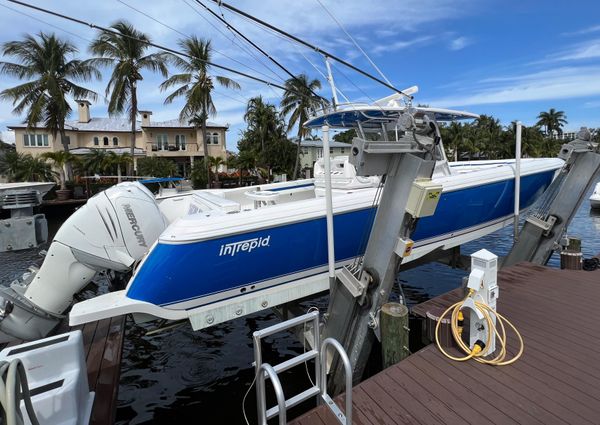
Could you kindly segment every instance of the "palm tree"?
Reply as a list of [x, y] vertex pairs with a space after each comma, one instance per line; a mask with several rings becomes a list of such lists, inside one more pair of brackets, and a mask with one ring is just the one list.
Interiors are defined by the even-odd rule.
[[541, 112], [538, 116], [538, 121], [536, 125], [545, 127], [546, 131], [546, 135], [551, 138], [555, 137], [554, 136], [554, 130], [558, 134], [562, 134], [562, 127], [568, 123], [564, 111], [558, 111], [553, 108], [546, 112]]
[[306, 74], [301, 74], [297, 76], [289, 79], [285, 83], [286, 90], [281, 101], [282, 115], [289, 116], [288, 127], [288, 133], [297, 123], [298, 127], [297, 135], [298, 141], [296, 159], [293, 174], [293, 179], [297, 178], [301, 148], [301, 143], [304, 136], [309, 133], [308, 129], [304, 128], [302, 124], [308, 119], [308, 111], [326, 106], [329, 102], [324, 98], [313, 93], [321, 87], [321, 82], [317, 79], [310, 80]]
[[66, 164], [74, 160], [75, 156], [69, 152], [61, 151], [54, 152], [46, 152], [41, 155], [41, 159], [46, 159], [52, 161], [55, 167], [58, 169], [60, 185], [60, 190], [67, 190], [66, 184], [65, 169]]
[[[210, 76], [210, 67], [207, 62], [211, 62], [212, 50], [210, 40], [205, 40], [193, 36], [186, 39], [179, 40], [179, 45], [188, 57], [170, 56], [174, 65], [180, 69], [181, 73], [173, 75], [160, 85], [160, 89], [164, 91], [173, 87], [177, 87], [165, 100], [164, 104], [169, 104], [179, 97], [185, 97], [185, 103], [179, 115], [180, 121], [186, 121], [200, 128], [203, 140], [204, 157], [208, 157], [208, 148], [206, 122], [210, 116], [215, 116], [217, 111], [212, 99], [211, 93], [214, 88], [214, 81], [225, 88], [240, 89], [240, 84], [224, 76]], [[210, 180], [210, 165], [205, 160], [208, 183]]]
[[108, 151], [104, 149], [90, 149], [90, 152], [84, 156], [82, 163], [82, 168], [87, 175], [93, 175], [105, 173], [107, 161]]
[[150, 37], [142, 32], [138, 31], [130, 24], [122, 19], [112, 24], [110, 28], [118, 33], [101, 32], [95, 40], [90, 44], [90, 51], [98, 57], [88, 60], [93, 64], [108, 67], [114, 67], [106, 89], [106, 97], [110, 96], [108, 104], [109, 115], [113, 116], [128, 111], [131, 124], [131, 157], [134, 156], [136, 133], [136, 120], [138, 111], [137, 88], [138, 81], [143, 80], [142, 71], [147, 70], [158, 72], [165, 78], [168, 74], [167, 63], [168, 55], [164, 53], [146, 53], [149, 47]]
[[41, 123], [48, 129], [54, 138], [60, 133], [64, 150], [68, 152], [68, 146], [65, 135], [65, 121], [71, 111], [67, 97], [85, 98], [96, 99], [96, 93], [72, 82], [78, 80], [86, 82], [94, 78], [100, 78], [100, 73], [93, 65], [80, 60], [69, 58], [78, 52], [77, 48], [67, 41], [60, 40], [53, 34], [40, 33], [36, 38], [28, 34], [22, 41], [13, 41], [2, 44], [2, 53], [6, 56], [11, 56], [18, 59], [20, 63], [0, 62], [0, 73], [7, 76], [29, 81], [14, 87], [3, 90], [0, 94], [0, 98], [13, 101], [13, 113], [18, 114], [26, 112], [26, 117], [25, 121], [30, 129]]
[[246, 111], [244, 115], [244, 119], [248, 124], [249, 129], [252, 131], [256, 131], [259, 136], [261, 143], [261, 151], [264, 152], [265, 148], [265, 140], [269, 132], [275, 131], [278, 119], [277, 115], [277, 111], [274, 105], [264, 102], [262, 96], [258, 96], [250, 99], [247, 105]]
[[29, 154], [21, 154], [17, 172], [15, 176], [15, 180], [22, 181], [40, 181], [45, 182], [54, 180], [56, 173], [53, 171], [51, 166], [40, 157], [34, 157]]
[[0, 175], [3, 175], [7, 177], [9, 181], [14, 181], [18, 178], [25, 155], [14, 150], [7, 150], [1, 158], [0, 156]]
[[109, 151], [107, 156], [105, 160], [106, 167], [109, 169], [114, 169], [116, 166], [117, 172], [117, 181], [119, 184], [122, 180], [122, 173], [121, 168], [122, 166], [126, 167], [132, 163], [132, 159], [130, 155], [126, 153], [118, 154], [112, 151]]
[[219, 166], [225, 164], [224, 158], [216, 156], [218, 157], [216, 157], [208, 156], [208, 160], [209, 166], [212, 169], [214, 166], [215, 181], [219, 183]]
[[[27, 81], [14, 87], [3, 90], [0, 94], [0, 99], [12, 101], [14, 114], [26, 114], [25, 121], [30, 129], [42, 124], [49, 131], [55, 141], [59, 133], [64, 151], [68, 152], [69, 148], [65, 132], [65, 120], [72, 111], [68, 101], [69, 96], [79, 99], [96, 99], [96, 93], [75, 83], [76, 80], [86, 82], [100, 77], [100, 73], [93, 64], [72, 58], [78, 51], [74, 45], [58, 38], [53, 34], [40, 33], [37, 37], [26, 35], [23, 40], [7, 42], [2, 45], [2, 54], [16, 59], [19, 63], [0, 61], [0, 74]], [[71, 174], [67, 163], [67, 174]]]

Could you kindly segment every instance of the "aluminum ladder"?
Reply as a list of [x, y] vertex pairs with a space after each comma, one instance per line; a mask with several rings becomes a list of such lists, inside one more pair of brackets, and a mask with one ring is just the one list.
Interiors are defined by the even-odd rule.
[[[288, 409], [312, 397], [317, 397], [317, 401], [326, 404], [341, 424], [350, 425], [352, 421], [352, 375], [350, 361], [342, 345], [333, 338], [327, 338], [321, 344], [319, 330], [319, 311], [314, 311], [277, 324], [253, 333], [255, 361], [257, 401], [258, 420], [260, 425], [266, 425], [269, 419], [278, 416], [280, 425], [285, 425], [287, 422], [286, 413]], [[300, 325], [304, 326], [308, 323], [312, 323], [313, 339], [312, 349], [300, 355], [273, 366], [262, 362], [261, 340], [264, 338]], [[342, 412], [327, 393], [326, 358], [328, 347], [332, 347], [337, 351], [344, 366], [346, 376], [345, 401], [345, 412]], [[308, 389], [286, 400], [278, 374], [291, 368], [307, 362], [313, 359], [315, 360], [315, 385]], [[273, 385], [277, 400], [277, 406], [267, 409], [266, 404], [265, 383], [266, 379], [270, 379]]]

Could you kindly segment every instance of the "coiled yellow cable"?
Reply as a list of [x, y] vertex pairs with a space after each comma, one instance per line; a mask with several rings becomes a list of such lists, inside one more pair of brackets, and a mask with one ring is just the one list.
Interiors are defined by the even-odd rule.
[[[492, 359], [486, 359], [490, 347], [490, 343], [486, 344], [483, 349], [477, 344], [472, 350], [462, 341], [462, 326], [459, 326], [459, 319], [462, 323], [462, 313], [461, 311], [466, 300], [473, 295], [472, 289], [465, 299], [454, 304], [447, 308], [441, 316], [436, 324], [435, 335], [436, 343], [440, 351], [447, 357], [456, 361], [465, 361], [473, 359], [481, 363], [497, 366], [502, 366], [511, 364], [518, 360], [522, 354], [524, 349], [524, 342], [521, 335], [513, 324], [507, 319], [484, 303], [473, 300], [475, 306], [484, 317], [487, 324], [488, 336], [487, 341], [491, 341], [491, 338], [495, 338], [499, 341], [500, 349], [497, 355]], [[453, 337], [457, 344], [466, 354], [464, 357], [458, 357], [448, 354], [443, 348], [439, 339], [439, 330], [443, 319], [451, 312], [451, 328]], [[516, 355], [510, 359], [506, 360], [507, 353], [506, 348], [506, 332], [505, 323], [513, 330], [519, 341], [520, 347]], [[495, 316], [500, 332], [493, 322], [493, 316]]]

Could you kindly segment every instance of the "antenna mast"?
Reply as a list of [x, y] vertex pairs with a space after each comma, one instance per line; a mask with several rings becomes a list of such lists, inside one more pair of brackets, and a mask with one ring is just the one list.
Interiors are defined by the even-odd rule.
[[336, 110], [339, 103], [337, 95], [337, 91], [335, 85], [329, 60], [328, 56], [325, 56], [325, 62], [327, 69], [327, 79], [330, 85], [332, 91], [333, 101], [333, 106], [334, 110]]

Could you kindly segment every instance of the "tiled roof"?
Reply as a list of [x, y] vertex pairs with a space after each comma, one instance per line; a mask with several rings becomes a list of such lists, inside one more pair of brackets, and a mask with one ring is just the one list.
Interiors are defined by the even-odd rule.
[[[131, 132], [131, 125], [129, 119], [125, 118], [91, 118], [90, 122], [84, 123], [79, 122], [76, 120], [69, 120], [65, 121], [65, 126], [66, 130], [96, 132]], [[164, 121], [152, 121], [149, 126], [143, 126], [146, 128], [194, 128], [189, 123], [185, 123], [176, 119]], [[207, 122], [207, 127], [220, 128], [227, 128], [226, 125], [219, 124], [212, 122]], [[7, 127], [10, 128], [26, 128], [27, 124], [18, 124]], [[136, 131], [141, 131], [141, 120], [136, 121]], [[34, 128], [42, 128], [44, 127], [40, 122]]]
[[[69, 120], [65, 121], [65, 130], [100, 132], [104, 131], [107, 132], [131, 132], [131, 125], [129, 119], [123, 118], [91, 118], [90, 122], [84, 123], [74, 120]], [[27, 128], [26, 124], [10, 125], [9, 128]], [[141, 131], [140, 121], [136, 121], [136, 131]], [[38, 123], [34, 128], [44, 128], [43, 123]]]
[[[193, 128], [193, 125], [185, 122], [178, 119], [171, 119], [173, 120], [161, 121], [151, 121], [150, 125], [142, 127], [149, 128]], [[225, 128], [229, 127], [226, 125], [218, 124], [213, 122], [207, 121], [207, 127], [212, 127]]]

